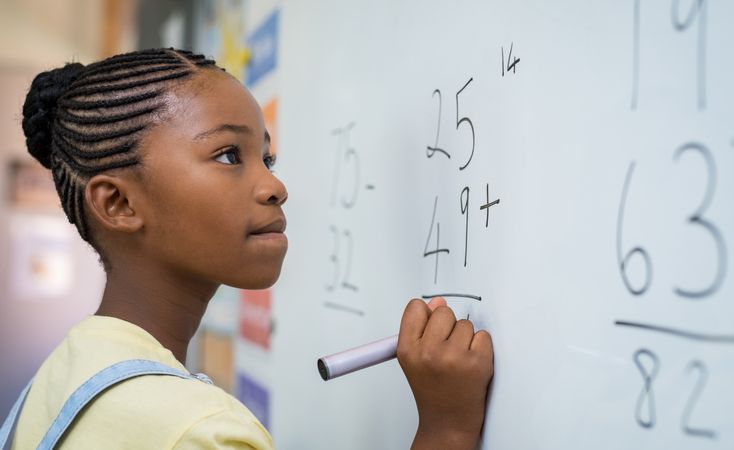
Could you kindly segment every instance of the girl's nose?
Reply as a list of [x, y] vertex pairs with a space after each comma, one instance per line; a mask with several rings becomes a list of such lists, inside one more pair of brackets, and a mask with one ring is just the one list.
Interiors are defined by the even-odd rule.
[[270, 205], [282, 205], [287, 200], [288, 194], [285, 185], [277, 178], [269, 172], [256, 189], [256, 200], [260, 203]]

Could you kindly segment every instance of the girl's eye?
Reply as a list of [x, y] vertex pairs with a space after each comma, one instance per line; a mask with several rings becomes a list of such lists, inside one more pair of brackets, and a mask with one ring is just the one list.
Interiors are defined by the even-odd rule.
[[272, 170], [272, 169], [276, 162], [276, 157], [273, 155], [266, 155], [263, 159], [263, 161], [265, 165], [268, 170]]
[[215, 159], [215, 160], [224, 164], [228, 164], [232, 165], [241, 163], [240, 154], [240, 149], [237, 147], [230, 147], [219, 154]]

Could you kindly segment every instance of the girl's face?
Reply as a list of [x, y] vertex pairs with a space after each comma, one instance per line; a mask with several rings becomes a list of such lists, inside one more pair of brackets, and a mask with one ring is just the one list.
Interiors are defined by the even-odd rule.
[[249, 92], [233, 77], [215, 70], [204, 70], [169, 94], [171, 117], [149, 131], [141, 143], [143, 190], [144, 224], [142, 234], [146, 256], [188, 276], [241, 288], [260, 289], [270, 287], [278, 278], [288, 245], [285, 233], [286, 221], [281, 207], [287, 197], [285, 186], [271, 173], [269, 166], [274, 161], [260, 108]]

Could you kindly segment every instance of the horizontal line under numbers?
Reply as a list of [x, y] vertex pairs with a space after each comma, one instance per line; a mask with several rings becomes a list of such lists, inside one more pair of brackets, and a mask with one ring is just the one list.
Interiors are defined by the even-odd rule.
[[620, 320], [617, 320], [613, 323], [618, 326], [634, 328], [647, 331], [674, 336], [691, 340], [714, 343], [734, 344], [734, 334], [715, 334], [698, 332], [671, 327], [645, 323]]

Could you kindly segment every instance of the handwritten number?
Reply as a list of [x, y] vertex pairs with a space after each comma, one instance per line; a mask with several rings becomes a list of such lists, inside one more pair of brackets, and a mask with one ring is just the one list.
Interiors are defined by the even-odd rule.
[[[450, 249], [444, 248], [439, 248], [440, 244], [440, 223], [435, 222], [437, 207], [438, 196], [435, 197], [434, 205], [431, 222], [423, 256], [427, 257], [435, 254], [434, 285], [437, 281], [438, 265], [439, 254], [444, 253], [448, 254]], [[436, 225], [436, 246], [434, 250], [427, 250], [430, 243], [434, 226], [434, 222]]]
[[717, 227], [703, 216], [712, 201], [715, 189], [716, 181], [716, 169], [713, 156], [709, 150], [704, 146], [698, 143], [687, 143], [677, 149], [674, 155], [674, 160], [678, 161], [683, 153], [690, 152], [695, 152], [701, 155], [706, 164], [708, 177], [706, 191], [703, 200], [695, 212], [688, 217], [688, 223], [702, 227], [710, 234], [716, 245], [718, 257], [717, 271], [711, 284], [704, 289], [692, 290], [675, 287], [674, 292], [680, 296], [693, 299], [706, 297], [715, 293], [720, 287], [723, 282], [725, 275], [727, 263], [727, 254], [726, 247], [723, 236]]
[[[657, 355], [648, 349], [643, 348], [634, 352], [633, 359], [643, 379], [643, 387], [638, 397], [635, 408], [635, 417], [638, 424], [644, 428], [653, 428], [656, 423], [656, 410], [653, 383], [659, 371], [660, 363]], [[712, 439], [716, 439], [717, 433], [712, 430], [694, 427], [690, 425], [691, 417], [708, 379], [708, 370], [702, 361], [694, 360], [689, 363], [687, 368], [689, 372], [694, 371], [698, 373], [695, 385], [685, 404], [681, 417], [681, 427], [684, 433], [692, 436]]]
[[344, 163], [348, 162], [350, 159], [353, 160], [354, 174], [352, 192], [351, 198], [342, 197], [341, 204], [344, 208], [349, 209], [353, 208], [356, 202], [359, 189], [359, 185], [360, 181], [359, 177], [360, 173], [359, 158], [356, 150], [352, 148], [348, 148], [344, 155]]
[[335, 288], [338, 282], [339, 276], [339, 232], [337, 228], [333, 225], [329, 227], [334, 237], [334, 243], [333, 250], [329, 258], [332, 263], [334, 268], [333, 277], [333, 281], [325, 287], [327, 291], [332, 292]]
[[[635, 408], [635, 417], [638, 424], [645, 428], [651, 428], [655, 425], [656, 419], [655, 398], [652, 384], [659, 370], [659, 362], [658, 358], [652, 351], [643, 348], [636, 351], [633, 356], [634, 362], [643, 378], [643, 387], [638, 397]], [[650, 368], [648, 369], [645, 364], [645, 358], [649, 362]]]
[[512, 54], [514, 43], [511, 43], [505, 67], [504, 48], [505, 47], [501, 46], [502, 69], [501, 73], [504, 78], [505, 74], [505, 70], [508, 74], [511, 71], [516, 74], [516, 65], [520, 62], [520, 58], [515, 57], [514, 60]]
[[336, 129], [332, 130], [331, 134], [337, 137], [336, 160], [334, 166], [334, 173], [332, 181], [332, 189], [331, 204], [333, 207], [336, 203], [336, 200], [339, 186], [340, 176], [341, 154], [341, 145], [343, 137], [342, 134], [343, 131], [341, 127]]
[[632, 51], [633, 59], [632, 89], [631, 102], [631, 110], [636, 111], [637, 107], [639, 88], [639, 73], [640, 51], [640, 0], [635, 0], [633, 10], [633, 47]]
[[442, 99], [441, 92], [438, 88], [433, 91], [432, 97], [438, 95], [439, 106], [438, 111], [437, 122], [436, 135], [435, 142], [433, 146], [427, 146], [426, 154], [428, 158], [432, 158], [437, 151], [450, 159], [450, 154], [445, 150], [439, 147], [440, 125], [441, 121], [442, 107]]
[[360, 173], [359, 158], [356, 150], [351, 147], [350, 140], [351, 129], [356, 125], [353, 121], [345, 126], [335, 129], [330, 133], [337, 138], [336, 158], [332, 183], [331, 205], [335, 207], [341, 184], [341, 167], [343, 163], [347, 163], [353, 161], [354, 172], [352, 194], [350, 198], [342, 197], [340, 201], [341, 206], [347, 209], [351, 209], [355, 205], [360, 182], [359, 177]]
[[469, 208], [468, 210], [469, 199], [469, 195], [470, 191], [469, 187], [464, 187], [461, 193], [460, 198], [460, 206], [462, 215], [465, 215], [465, 240], [464, 263], [464, 267], [468, 266], [467, 265], [468, 239]]
[[[644, 294], [650, 287], [652, 280], [652, 265], [651, 260], [646, 250], [639, 246], [635, 247], [623, 255], [622, 246], [622, 232], [626, 199], [627, 199], [628, 192], [635, 166], [635, 162], [631, 162], [629, 166], [625, 180], [618, 213], [617, 232], [617, 250], [618, 266], [624, 283], [629, 292], [638, 296]], [[628, 277], [627, 271], [630, 259], [636, 255], [641, 256], [645, 263], [645, 281], [641, 287], [637, 287], [633, 286]]]
[[[350, 230], [344, 230], [340, 233], [339, 229], [333, 225], [329, 227], [334, 239], [334, 243], [333, 250], [329, 258], [334, 267], [332, 283], [326, 285], [327, 292], [333, 292], [338, 285], [345, 289], [348, 289], [356, 292], [359, 288], [350, 282], [350, 278], [353, 254], [353, 239]], [[342, 235], [346, 239], [347, 243], [346, 248], [346, 262], [342, 280], [340, 284], [339, 281], [341, 273], [342, 263], [340, 258], [341, 246], [341, 239]]]
[[698, 105], [699, 109], [704, 109], [706, 105], [705, 78], [706, 58], [705, 58], [706, 20], [706, 0], [694, 0], [688, 13], [684, 21], [680, 19], [680, 0], [671, 0], [671, 21], [673, 26], [676, 31], [683, 32], [689, 29], [692, 25], [697, 16], [698, 18], [697, 57], [697, 77]]
[[706, 383], [708, 376], [708, 372], [706, 366], [700, 360], [693, 360], [688, 366], [688, 371], [697, 371], [699, 375], [693, 390], [686, 403], [681, 419], [681, 427], [684, 433], [693, 436], [711, 439], [716, 439], [716, 431], [699, 428], [695, 428], [689, 425], [691, 416]]
[[[697, 54], [696, 58], [697, 84], [697, 101], [699, 109], [705, 109], [707, 101], [706, 97], [706, 45], [707, 23], [707, 0], [693, 0], [690, 8], [685, 18], [681, 18], [680, 9], [680, 0], [671, 0], [671, 21], [673, 29], [681, 33], [687, 31], [698, 18]], [[631, 110], [637, 110], [639, 91], [640, 55], [640, 8], [641, 0], [635, 0], [633, 8], [633, 37], [632, 60], [632, 83]]]
[[341, 284], [343, 288], [351, 290], [356, 292], [358, 290], [357, 286], [356, 286], [349, 281], [351, 272], [353, 249], [353, 241], [351, 233], [349, 230], [344, 230], [342, 234], [347, 241], [348, 242], [347, 247], [346, 270]]
[[[332, 180], [332, 187], [330, 203], [332, 208], [338, 205], [339, 209], [349, 210], [355, 207], [360, 187], [360, 158], [357, 150], [350, 143], [351, 130], [356, 126], [356, 122], [349, 122], [344, 126], [333, 129], [330, 134], [335, 137], [337, 142], [335, 156], [336, 156]], [[351, 231], [347, 229], [341, 229], [335, 225], [330, 225], [329, 229], [333, 239], [333, 246], [329, 261], [333, 267], [331, 281], [325, 285], [326, 291], [332, 293], [339, 289], [357, 292], [358, 288], [351, 280], [354, 241]], [[361, 311], [328, 301], [323, 304], [329, 307], [364, 315]], [[367, 184], [366, 189], [374, 189], [374, 185]], [[346, 245], [342, 246], [342, 240], [346, 241]], [[345, 255], [341, 253], [344, 246]]]
[[459, 118], [459, 96], [464, 90], [473, 80], [471, 77], [460, 90], [456, 94], [456, 129], [458, 130], [462, 123], [467, 123], [470, 127], [472, 138], [472, 145], [471, 152], [469, 158], [465, 164], [458, 169], [463, 170], [467, 168], [471, 161], [473, 157], [475, 148], [475, 133], [473, 124], [471, 120], [467, 117]]
[[[716, 166], [712, 153], [703, 144], [693, 142], [685, 144], [678, 148], [674, 154], [674, 160], [678, 161], [683, 154], [690, 152], [698, 154], [705, 160], [707, 171], [707, 184], [704, 197], [697, 209], [688, 218], [688, 222], [693, 226], [698, 226], [707, 231], [716, 246], [717, 254], [717, 268], [710, 285], [700, 289], [688, 289], [675, 286], [673, 291], [679, 296], [691, 299], [699, 299], [711, 296], [718, 291], [723, 283], [726, 274], [728, 258], [726, 244], [723, 236], [718, 227], [704, 216], [714, 196], [716, 185]], [[618, 212], [617, 235], [617, 251], [618, 263], [623, 281], [629, 292], [635, 295], [643, 295], [649, 288], [652, 281], [652, 266], [650, 257], [645, 249], [638, 245], [623, 255], [622, 246], [622, 232], [624, 217], [625, 205], [635, 166], [635, 162], [631, 162], [627, 172]], [[645, 280], [641, 287], [633, 286], [629, 279], [627, 271], [630, 259], [636, 255], [642, 257], [645, 263]]]
[[678, 31], [686, 31], [693, 23], [697, 12], [700, 16], [703, 12], [704, 0], [694, 0], [688, 13], [687, 17], [683, 20], [680, 19], [680, 0], [671, 0], [671, 21], [674, 28]]
[[[474, 155], [476, 140], [475, 132], [473, 124], [470, 118], [466, 117], [459, 117], [459, 96], [464, 90], [473, 80], [471, 77], [456, 94], [456, 130], [458, 130], [462, 124], [467, 124], [469, 125], [472, 137], [472, 145], [470, 154], [468, 160], [458, 169], [462, 171], [468, 167]], [[426, 157], [431, 158], [438, 152], [450, 159], [450, 154], [444, 149], [439, 146], [440, 128], [440, 124], [442, 112], [442, 98], [440, 89], [434, 89], [432, 96], [438, 96], [438, 116], [435, 141], [433, 146], [426, 146]]]

